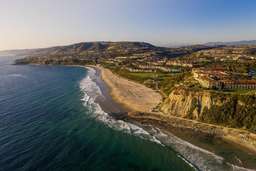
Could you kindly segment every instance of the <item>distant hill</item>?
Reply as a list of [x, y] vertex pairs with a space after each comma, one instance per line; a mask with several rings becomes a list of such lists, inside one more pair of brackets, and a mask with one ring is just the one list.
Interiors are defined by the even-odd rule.
[[152, 50], [156, 49], [156, 47], [148, 43], [142, 42], [81, 42], [83, 43], [79, 43], [66, 46], [61, 46], [49, 48], [41, 49], [39, 49], [32, 53], [37, 54], [49, 54], [53, 55], [58, 54], [82, 54], [86, 52], [115, 52], [119, 51], [119, 52], [127, 50], [131, 51], [148, 50]]
[[158, 47], [148, 43], [144, 42], [128, 42], [122, 41], [124, 42], [84, 42], [65, 46], [61, 46], [46, 48], [26, 50], [13, 50], [8, 52], [13, 53], [17, 55], [23, 55], [25, 58], [16, 61], [16, 63], [24, 64], [25, 63], [55, 64], [82, 64], [94, 62], [98, 63], [100, 61], [107, 59], [112, 59], [118, 57], [134, 57], [134, 56], [146, 59], [147, 60], [156, 60], [164, 58], [170, 58], [187, 55], [193, 52], [201, 49], [201, 47], [172, 48]]
[[163, 59], [164, 58], [171, 58], [183, 56], [188, 55], [194, 52], [202, 50], [215, 48], [203, 45], [196, 45], [177, 48], [172, 48], [160, 47], [144, 42], [129, 42], [125, 41], [121, 42], [101, 42], [85, 42], [64, 46], [58, 46], [54, 47], [37, 49], [25, 50], [16, 50], [8, 51], [18, 55], [22, 55], [26, 58], [17, 61], [17, 63], [26, 63], [57, 64], [66, 64], [85, 63], [94, 62], [98, 63], [100, 61], [108, 59], [112, 59], [118, 57], [127, 57], [127, 58], [136, 56], [142, 58], [146, 61]]
[[98, 42], [83, 42], [70, 45], [63, 46], [59, 46], [46, 48], [30, 49], [12, 50], [0, 51], [0, 53], [11, 54], [22, 55], [37, 56], [37, 55], [41, 56], [48, 55], [46, 56], [53, 55], [75, 55], [98, 54], [107, 54], [116, 56], [118, 54], [125, 54], [123, 55], [138, 53], [142, 53], [149, 52], [160, 55], [168, 57], [174, 57], [178, 55], [184, 55], [196, 51], [205, 49], [212, 48], [205, 45], [195, 45], [172, 48], [162, 47], [155, 46], [149, 43], [143, 42], [130, 42], [126, 41], [118, 42], [108, 42], [100, 41]]
[[239, 41], [225, 42], [211, 42], [204, 44], [207, 46], [216, 46], [221, 45], [232, 46], [247, 45], [256, 45], [256, 40], [242, 40], [244, 41]]
[[0, 53], [5, 53], [20, 55], [33, 55], [31, 56], [37, 55], [41, 55], [39, 56], [46, 55], [62, 55], [75, 54], [77, 55], [89, 52], [95, 52], [93, 53], [100, 52], [116, 52], [127, 51], [132, 52], [136, 51], [136, 52], [148, 50], [155, 50], [160, 49], [148, 43], [142, 42], [81, 42], [83, 43], [79, 43], [65, 46], [59, 46], [46, 48], [30, 49], [12, 50], [0, 51]]
[[23, 54], [42, 54], [49, 54], [47, 55], [53, 54], [51, 55], [58, 54], [77, 54], [82, 53], [86, 51], [100, 51], [115, 50], [119, 49], [120, 50], [128, 49], [130, 50], [149, 49], [155, 48], [154, 46], [148, 43], [140, 42], [82, 42], [84, 43], [80, 43], [64, 46], [59, 46], [46, 48], [30, 49], [11, 50], [1, 51], [1, 53]]
[[181, 48], [172, 48], [160, 47], [144, 42], [128, 42], [122, 41], [124, 42], [85, 42], [64, 46], [59, 46], [47, 48], [34, 49], [16, 50], [4, 51], [11, 53], [19, 55], [33, 56], [34, 57], [38, 56], [42, 57], [57, 56], [63, 56], [74, 55], [82, 57], [91, 57], [110, 58], [118, 56], [123, 56], [121, 55], [128, 56], [134, 54], [141, 54], [146, 53], [156, 57], [158, 56], [170, 58], [168, 57], [175, 57], [188, 54], [194, 51], [196, 51], [207, 48], [209, 47], [205, 46], [189, 46]]

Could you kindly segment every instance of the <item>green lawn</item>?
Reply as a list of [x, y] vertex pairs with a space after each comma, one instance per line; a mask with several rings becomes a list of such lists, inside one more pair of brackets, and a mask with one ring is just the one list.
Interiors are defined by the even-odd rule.
[[184, 80], [184, 79], [187, 74], [183, 73], [178, 73], [172, 74], [174, 73], [153, 72], [148, 73], [146, 72], [140, 72], [138, 73], [130, 72], [126, 70], [114, 67], [107, 67], [110, 69], [115, 73], [123, 77], [134, 81], [145, 85], [148, 87], [155, 89], [161, 90], [165, 95], [169, 95], [169, 94], [174, 86], [175, 84], [179, 83]]

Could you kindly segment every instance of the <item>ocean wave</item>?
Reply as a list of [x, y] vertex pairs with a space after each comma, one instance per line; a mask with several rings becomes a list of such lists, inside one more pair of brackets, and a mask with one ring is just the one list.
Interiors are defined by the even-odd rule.
[[23, 79], [28, 78], [24, 75], [20, 74], [9, 74], [4, 77], [15, 77], [18, 78], [16, 77], [21, 78], [25, 78]]
[[80, 87], [82, 91], [84, 94], [83, 98], [81, 99], [83, 102], [85, 106], [89, 107], [89, 108], [93, 114], [92, 117], [94, 117], [99, 121], [100, 121], [109, 127], [114, 129], [120, 131], [137, 136], [144, 139], [157, 143], [163, 146], [164, 146], [158, 139], [142, 128], [136, 125], [121, 120], [117, 120], [104, 111], [102, 110], [101, 106], [97, 103], [95, 102], [96, 98], [104, 98], [104, 97], [100, 88], [99, 87], [93, 79], [96, 75], [95, 76], [96, 72], [93, 68], [88, 68], [88, 72], [86, 77], [80, 82]]

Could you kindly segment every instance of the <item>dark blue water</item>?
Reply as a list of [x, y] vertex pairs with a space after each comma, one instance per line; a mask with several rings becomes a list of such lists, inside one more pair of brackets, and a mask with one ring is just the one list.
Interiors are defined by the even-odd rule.
[[89, 107], [84, 106], [81, 100], [84, 95], [80, 88], [80, 81], [86, 76], [87, 72], [85, 69], [76, 67], [48, 66], [21, 66], [11, 65], [13, 58], [9, 57], [0, 57], [0, 171], [33, 170], [91, 170], [95, 171], [100, 170], [114, 170], [118, 171], [123, 170], [141, 170], [145, 171], [170, 170], [180, 171], [185, 170], [192, 170], [174, 151], [158, 144], [127, 133], [110, 128], [105, 124], [92, 117], [93, 114]]

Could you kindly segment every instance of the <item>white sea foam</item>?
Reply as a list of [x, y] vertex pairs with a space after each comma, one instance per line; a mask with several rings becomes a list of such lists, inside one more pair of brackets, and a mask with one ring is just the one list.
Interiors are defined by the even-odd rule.
[[26, 76], [21, 74], [18, 74], [14, 73], [16, 74], [11, 74], [0, 76], [3, 77], [10, 77], [21, 78], [26, 79], [27, 77]]
[[166, 134], [161, 131], [161, 130], [150, 125], [147, 125], [147, 131], [140, 127], [131, 123], [125, 122], [121, 120], [117, 120], [106, 113], [102, 109], [99, 104], [95, 102], [95, 98], [104, 98], [101, 91], [99, 87], [93, 79], [95, 76], [95, 70], [91, 68], [88, 68], [88, 73], [86, 77], [80, 82], [80, 86], [84, 96], [82, 100], [87, 107], [88, 105], [93, 114], [95, 115], [91, 116], [102, 122], [111, 128], [130, 134], [134, 135], [139, 137], [159, 144], [163, 146], [167, 145], [172, 147], [176, 151], [180, 154], [176, 155], [183, 160], [196, 170], [195, 166], [201, 170], [217, 170], [248, 171], [252, 170], [236, 166], [229, 163], [225, 163], [223, 158], [215, 154], [204, 149], [198, 147], [177, 137], [170, 133]]
[[111, 128], [130, 134], [146, 139], [159, 144], [163, 145], [162, 143], [153, 136], [148, 133], [147, 131], [140, 127], [131, 123], [126, 122], [121, 120], [117, 120], [111, 116], [104, 112], [99, 104], [95, 102], [96, 98], [104, 98], [103, 94], [102, 96], [102, 91], [93, 79], [94, 78], [96, 73], [94, 69], [88, 68], [88, 72], [86, 77], [80, 82], [80, 87], [83, 93], [84, 93], [84, 98], [83, 96], [82, 100], [84, 103], [84, 105], [89, 106], [90, 109], [94, 115], [91, 117], [95, 117], [97, 120], [102, 122]]

